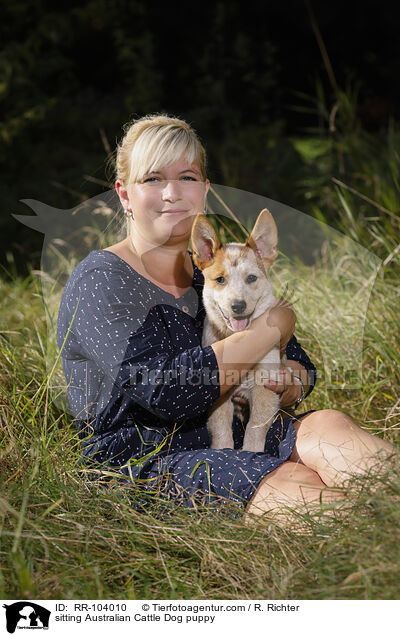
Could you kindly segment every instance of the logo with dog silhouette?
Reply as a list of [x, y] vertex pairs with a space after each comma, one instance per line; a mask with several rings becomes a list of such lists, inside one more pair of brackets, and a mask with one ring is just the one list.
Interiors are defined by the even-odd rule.
[[48, 629], [49, 621], [51, 612], [47, 609], [31, 601], [20, 601], [9, 605], [5, 604], [3, 606], [6, 611], [6, 626], [8, 633], [13, 634], [16, 629]]

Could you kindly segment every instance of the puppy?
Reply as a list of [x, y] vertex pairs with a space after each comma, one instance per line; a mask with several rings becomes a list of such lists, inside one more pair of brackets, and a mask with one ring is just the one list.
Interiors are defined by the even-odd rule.
[[[234, 332], [246, 329], [252, 321], [272, 306], [275, 300], [268, 272], [277, 255], [277, 228], [269, 211], [265, 209], [260, 212], [247, 243], [235, 243], [221, 244], [210, 222], [204, 214], [198, 214], [193, 224], [191, 237], [194, 261], [204, 274], [203, 300], [206, 312], [202, 344], [206, 346], [225, 338]], [[279, 397], [275, 392], [268, 390], [258, 378], [278, 380], [281, 361], [279, 347], [275, 347], [249, 371], [242, 374], [239, 386], [235, 386], [218, 399], [210, 413], [207, 425], [212, 440], [211, 449], [234, 448], [232, 425], [234, 411], [233, 394], [248, 399], [250, 414], [245, 432], [242, 450], [256, 452], [264, 452], [266, 434], [279, 408]]]

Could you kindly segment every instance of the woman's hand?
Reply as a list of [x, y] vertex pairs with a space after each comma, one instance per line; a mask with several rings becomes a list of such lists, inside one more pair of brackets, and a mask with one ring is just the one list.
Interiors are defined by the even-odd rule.
[[285, 351], [287, 345], [295, 330], [296, 321], [296, 317], [292, 304], [283, 299], [278, 298], [275, 304], [269, 312], [267, 323], [271, 326], [275, 326], [279, 328], [281, 336], [280, 339], [280, 351], [282, 355]]
[[[294, 381], [292, 376], [293, 370], [285, 364], [281, 363], [279, 381], [277, 382], [272, 381], [264, 382], [266, 388], [275, 392], [280, 396], [280, 408], [286, 408], [294, 405], [296, 401], [302, 394], [302, 389], [300, 384]], [[234, 395], [231, 399], [232, 401], [241, 412], [243, 417], [248, 412], [249, 404], [247, 399], [239, 395]]]
[[302, 388], [300, 383], [294, 381], [292, 376], [293, 370], [289, 367], [281, 363], [279, 381], [277, 382], [272, 381], [264, 382], [264, 386], [272, 391], [276, 392], [280, 397], [280, 407], [286, 407], [293, 406], [298, 398], [302, 395]]

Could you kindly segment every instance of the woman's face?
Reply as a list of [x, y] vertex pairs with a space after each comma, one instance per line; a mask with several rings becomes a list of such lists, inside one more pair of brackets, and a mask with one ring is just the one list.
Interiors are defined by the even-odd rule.
[[139, 183], [132, 183], [127, 187], [125, 203], [121, 196], [122, 192], [117, 188], [119, 195], [125, 207], [132, 209], [134, 218], [134, 233], [139, 233], [142, 238], [155, 245], [180, 243], [189, 240], [192, 224], [196, 215], [204, 210], [208, 190], [210, 185], [209, 180], [203, 181], [198, 162], [191, 164], [184, 157], [175, 163], [145, 175]]

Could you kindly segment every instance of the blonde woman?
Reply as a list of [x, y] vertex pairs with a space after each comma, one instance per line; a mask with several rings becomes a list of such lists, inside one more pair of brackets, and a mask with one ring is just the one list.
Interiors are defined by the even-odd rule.
[[277, 418], [268, 432], [264, 453], [253, 453], [239, 450], [243, 436], [239, 420], [234, 421], [235, 449], [211, 450], [206, 425], [208, 409], [231, 387], [223, 381], [229, 371], [248, 369], [280, 340], [296, 376], [303, 381], [293, 383], [290, 373], [283, 368], [280, 383], [267, 385], [280, 394], [282, 408], [296, 405], [313, 390], [316, 369], [293, 335], [295, 319], [292, 309], [279, 306], [254, 320], [245, 332], [236, 333], [203, 349], [201, 341], [205, 313], [202, 301], [203, 277], [187, 249], [194, 216], [205, 209], [208, 186], [205, 151], [193, 128], [180, 118], [152, 114], [127, 125], [125, 135], [117, 149], [115, 186], [128, 222], [127, 238], [102, 250], [94, 250], [74, 269], [65, 287], [59, 311], [57, 339], [62, 352], [64, 371], [69, 387], [69, 399], [83, 446], [83, 455], [94, 463], [111, 466], [134, 479], [134, 483], [192, 507], [195, 501], [236, 503], [249, 519], [252, 513], [278, 517], [281, 507], [333, 501], [342, 497], [335, 487], [343, 485], [350, 475], [368, 470], [378, 462], [378, 453], [393, 453], [392, 445], [358, 427], [347, 415], [335, 410], [307, 411], [296, 417]]

